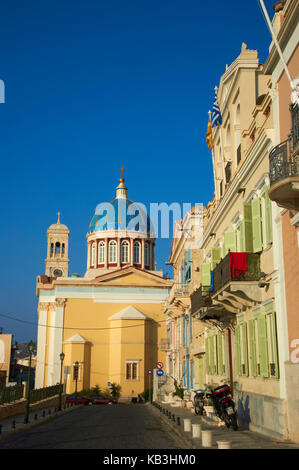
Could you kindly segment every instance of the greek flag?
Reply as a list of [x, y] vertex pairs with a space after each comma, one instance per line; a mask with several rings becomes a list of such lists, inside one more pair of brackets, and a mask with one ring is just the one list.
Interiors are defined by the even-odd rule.
[[217, 98], [217, 94], [215, 91], [215, 98], [212, 111], [212, 128], [219, 125], [219, 127], [222, 123], [222, 118], [219, 107]]

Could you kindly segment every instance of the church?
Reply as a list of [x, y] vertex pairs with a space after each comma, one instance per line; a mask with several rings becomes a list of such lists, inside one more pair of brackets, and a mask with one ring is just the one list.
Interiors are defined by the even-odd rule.
[[[36, 376], [35, 389], [60, 383], [61, 377], [67, 394], [97, 386], [103, 391], [112, 383], [121, 385], [121, 397], [132, 397], [152, 388], [152, 372], [158, 362], [165, 365], [167, 345], [164, 304], [173, 282], [163, 277], [163, 273], [156, 271], [155, 252], [155, 236], [151, 222], [142, 204], [137, 204], [128, 199], [122, 168], [115, 198], [108, 203], [98, 206], [87, 231], [87, 266], [84, 276], [68, 273], [69, 262], [68, 249], [70, 230], [60, 220], [60, 212], [56, 224], [52, 224], [47, 231], [47, 256], [45, 260], [45, 274], [37, 276], [36, 293], [38, 300], [38, 327]], [[65, 358], [59, 358], [62, 352]]]

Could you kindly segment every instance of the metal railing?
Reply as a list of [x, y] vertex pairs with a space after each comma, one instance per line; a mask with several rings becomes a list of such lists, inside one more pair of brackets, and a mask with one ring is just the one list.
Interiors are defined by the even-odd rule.
[[298, 146], [299, 142], [299, 105], [297, 104], [291, 104], [290, 106], [292, 129], [291, 133], [293, 142], [293, 149], [294, 149]]
[[0, 405], [1, 405], [5, 403], [11, 403], [15, 401], [17, 401], [23, 398], [24, 390], [24, 385], [16, 385], [12, 386], [6, 387], [0, 390]]
[[189, 289], [189, 284], [183, 283], [175, 283], [173, 287], [173, 288], [174, 295], [188, 295]]
[[210, 288], [209, 286], [202, 286], [202, 285], [192, 293], [190, 297], [191, 303], [191, 314], [192, 314], [196, 313], [199, 309], [211, 305], [212, 301], [211, 299]]
[[280, 181], [286, 178], [290, 177], [299, 176], [299, 161], [298, 156], [294, 155], [293, 148], [294, 148], [292, 136], [291, 135], [288, 139], [274, 147], [270, 153], [269, 157], [270, 163], [270, 168], [269, 173], [271, 186]]
[[59, 395], [60, 389], [63, 391], [63, 384], [58, 384], [56, 385], [38, 389], [31, 389], [30, 392], [30, 403], [34, 403], [51, 397], [57, 395]]
[[238, 276], [236, 275], [232, 276], [230, 264], [230, 253], [228, 253], [216, 266], [213, 272], [214, 286], [214, 294], [218, 291], [223, 287], [230, 282], [235, 281], [258, 281], [260, 277], [260, 257], [259, 253], [247, 253], [247, 267], [246, 271]]
[[299, 160], [298, 153], [296, 150], [299, 144], [299, 106], [295, 104], [291, 104], [290, 107], [292, 127], [291, 132], [288, 138], [273, 148], [269, 155], [270, 165], [270, 185], [289, 177], [299, 176]]

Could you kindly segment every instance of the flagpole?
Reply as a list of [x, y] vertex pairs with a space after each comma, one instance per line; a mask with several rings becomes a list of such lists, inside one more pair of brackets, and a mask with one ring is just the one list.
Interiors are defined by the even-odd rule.
[[289, 81], [292, 92], [292, 98], [298, 103], [299, 99], [298, 94], [295, 83], [294, 82], [291, 77], [286, 63], [283, 54], [276, 37], [266, 8], [263, 0], [259, 0], [266, 19], [273, 41], [276, 46], [277, 50], [282, 62], [286, 74]]
[[[216, 191], [217, 193], [216, 184], [215, 167], [215, 158], [214, 151], [213, 138], [212, 141], [212, 150], [211, 148], [212, 156], [212, 161], [213, 171], [214, 181], [215, 195], [215, 199], [216, 197]], [[209, 117], [210, 122], [211, 120], [211, 113], [210, 109], [208, 113]], [[212, 129], [211, 130], [212, 132]]]

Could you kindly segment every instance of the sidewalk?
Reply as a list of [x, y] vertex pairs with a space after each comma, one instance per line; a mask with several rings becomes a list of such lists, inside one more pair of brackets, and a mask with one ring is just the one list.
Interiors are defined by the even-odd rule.
[[[221, 425], [214, 421], [206, 417], [202, 417], [192, 413], [190, 409], [177, 407], [173, 407], [168, 404], [156, 402], [156, 406], [153, 402], [151, 408], [154, 414], [169, 426], [171, 431], [176, 433], [182, 440], [183, 445], [186, 445], [186, 448], [194, 448], [192, 449], [203, 448], [201, 438], [192, 438], [192, 431], [188, 432], [184, 431], [184, 419], [190, 419], [192, 424], [201, 424], [201, 430], [208, 430], [212, 431], [213, 441], [212, 449], [218, 449], [217, 441], [230, 441], [232, 449], [299, 449], [299, 444], [295, 444], [289, 441], [278, 441], [256, 433], [243, 429], [236, 431], [226, 427], [225, 424]], [[157, 406], [160, 406], [172, 416], [170, 417], [163, 413]], [[177, 423], [179, 418], [180, 424]]]
[[29, 421], [26, 425], [24, 422], [25, 415], [24, 413], [13, 416], [0, 420], [0, 440], [1, 440], [26, 429], [28, 429], [52, 418], [60, 415], [79, 407], [80, 405], [69, 405], [69, 408], [66, 404], [66, 407], [62, 406], [62, 410], [58, 412], [58, 409], [53, 406], [49, 406], [43, 409], [35, 411], [31, 411], [29, 414]]

